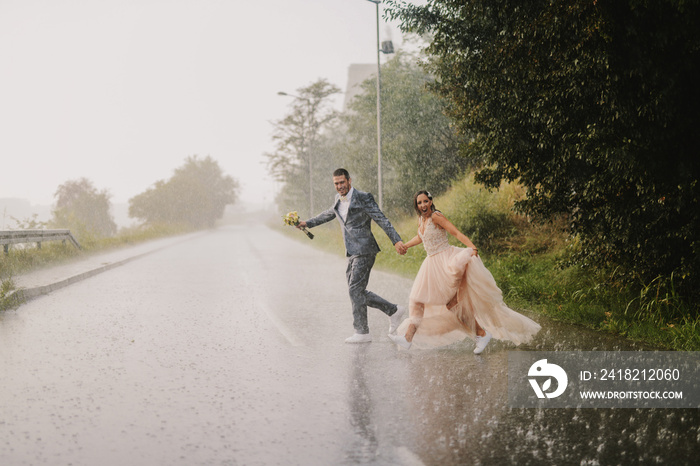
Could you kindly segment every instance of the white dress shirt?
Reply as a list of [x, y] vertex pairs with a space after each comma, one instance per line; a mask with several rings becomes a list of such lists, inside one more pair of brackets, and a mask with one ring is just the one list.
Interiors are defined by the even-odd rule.
[[351, 188], [345, 197], [345, 200], [341, 199], [339, 203], [338, 210], [341, 217], [345, 222], [347, 215], [352, 196], [354, 192], [354, 188], [352, 186]]

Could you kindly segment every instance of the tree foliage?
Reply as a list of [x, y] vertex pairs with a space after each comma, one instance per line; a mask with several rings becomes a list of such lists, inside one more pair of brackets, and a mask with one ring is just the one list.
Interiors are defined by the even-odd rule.
[[56, 200], [49, 225], [54, 228], [63, 228], [70, 229], [74, 235], [80, 239], [107, 237], [114, 235], [117, 231], [117, 227], [110, 212], [111, 205], [109, 193], [105, 190], [98, 191], [90, 180], [83, 178], [75, 180], [69, 180], [58, 187], [54, 196]]
[[228, 175], [224, 174], [217, 161], [208, 156], [202, 159], [195, 155], [187, 158], [184, 165], [175, 170], [172, 177], [166, 181], [157, 181], [151, 188], [129, 200], [129, 216], [151, 224], [160, 224], [180, 225], [190, 228], [206, 228], [213, 227], [216, 221], [222, 217], [226, 206], [235, 203], [237, 196], [238, 182]]
[[[315, 204], [314, 211], [327, 206], [334, 192], [331, 177], [333, 170], [340, 167], [348, 169], [355, 185], [360, 189], [378, 193], [376, 87], [376, 76], [361, 84], [361, 90], [342, 115], [330, 109], [330, 97], [338, 92], [338, 88], [322, 80], [298, 90], [289, 115], [275, 123], [274, 139], [278, 150], [268, 155], [268, 165], [273, 176], [284, 184], [277, 202], [281, 208], [309, 212], [309, 161], [313, 161], [312, 173]], [[414, 56], [400, 53], [382, 67], [382, 171], [384, 210], [389, 214], [412, 212], [412, 194], [419, 189], [428, 189], [435, 194], [443, 193], [474, 159], [467, 159], [459, 153], [467, 138], [458, 134], [446, 115], [444, 102], [426, 89], [426, 85], [433, 79], [418, 66]]]
[[322, 205], [317, 201], [313, 210], [310, 204], [310, 189], [314, 199], [319, 199], [319, 195], [325, 192], [329, 177], [335, 167], [328, 170], [327, 166], [328, 158], [325, 153], [323, 131], [331, 129], [338, 116], [338, 112], [331, 107], [331, 97], [340, 92], [339, 88], [324, 79], [320, 79], [308, 86], [297, 89], [290, 106], [290, 112], [283, 118], [274, 123], [273, 140], [276, 146], [274, 152], [265, 154], [270, 172], [275, 179], [284, 184], [281, 203], [290, 208], [308, 213]]
[[[433, 81], [432, 77], [418, 66], [416, 57], [399, 51], [396, 56], [382, 66], [381, 94], [382, 156], [382, 174], [384, 209], [387, 213], [407, 213], [413, 210], [412, 202], [413, 194], [420, 189], [426, 189], [435, 195], [443, 193], [464, 171], [469, 164], [479, 161], [461, 156], [460, 149], [467, 141], [466, 137], [458, 135], [446, 114], [444, 101], [427, 90], [427, 85]], [[362, 83], [362, 92], [353, 99], [343, 119], [346, 131], [345, 138], [342, 142], [348, 161], [346, 165], [365, 189], [377, 192], [377, 144], [376, 75]]]
[[527, 196], [517, 208], [543, 218], [562, 212], [569, 214], [573, 232], [581, 238], [587, 260], [603, 264], [618, 264], [648, 280], [660, 274], [684, 279], [688, 289], [700, 282], [700, 166], [699, 150], [700, 92], [696, 79], [700, 74], [700, 8], [697, 1], [667, 0], [624, 0], [612, 2], [589, 0], [430, 0], [422, 6], [391, 0], [388, 15], [401, 21], [403, 30], [431, 35], [427, 68], [438, 78], [432, 88], [449, 101], [448, 111], [462, 132], [473, 132], [475, 139], [466, 150], [486, 157], [487, 166], [476, 175], [486, 186], [497, 186], [503, 180], [518, 181], [527, 188]]

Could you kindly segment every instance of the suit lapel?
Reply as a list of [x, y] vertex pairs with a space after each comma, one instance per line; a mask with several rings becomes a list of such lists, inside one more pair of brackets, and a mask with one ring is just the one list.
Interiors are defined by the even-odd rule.
[[334, 206], [334, 210], [337, 218], [340, 222], [343, 227], [345, 228], [345, 222], [339, 212], [340, 196], [336, 195], [335, 203]]
[[349, 215], [350, 209], [358, 202], [358, 192], [359, 191], [355, 190], [353, 191], [353, 195], [350, 202], [348, 211], [348, 215]]

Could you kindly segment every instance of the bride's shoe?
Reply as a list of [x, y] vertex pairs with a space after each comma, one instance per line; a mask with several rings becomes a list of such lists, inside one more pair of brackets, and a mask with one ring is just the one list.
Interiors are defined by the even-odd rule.
[[412, 343], [407, 340], [404, 335], [388, 334], [388, 337], [395, 343], [400, 346], [405, 347], [403, 348], [408, 349], [411, 347]]
[[401, 335], [389, 334], [388, 337], [397, 344], [407, 349], [411, 347], [413, 338], [417, 330], [416, 324], [411, 323], [408, 328], [405, 335]]
[[489, 342], [491, 340], [492, 336], [488, 331], [485, 331], [485, 335], [483, 336], [476, 336], [476, 346], [474, 350], [474, 354], [481, 354]]

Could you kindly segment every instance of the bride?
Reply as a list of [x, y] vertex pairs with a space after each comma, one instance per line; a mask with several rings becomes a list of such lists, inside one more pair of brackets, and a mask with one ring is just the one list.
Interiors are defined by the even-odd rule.
[[[442, 213], [436, 210], [429, 192], [420, 190], [414, 197], [414, 207], [419, 217], [418, 234], [404, 246], [409, 248], [423, 243], [427, 256], [420, 268], [412, 287], [409, 299], [409, 317], [397, 328], [397, 334], [387, 335], [397, 344], [407, 349], [414, 344], [418, 347], [431, 347], [442, 346], [463, 340], [467, 335], [476, 339], [475, 354], [480, 354], [492, 338], [511, 341], [517, 345], [530, 341], [541, 328], [539, 324], [507, 307], [503, 302], [502, 293], [491, 274], [484, 266], [473, 243], [450, 222]], [[465, 245], [466, 249], [450, 245], [448, 241], [448, 232]]]

